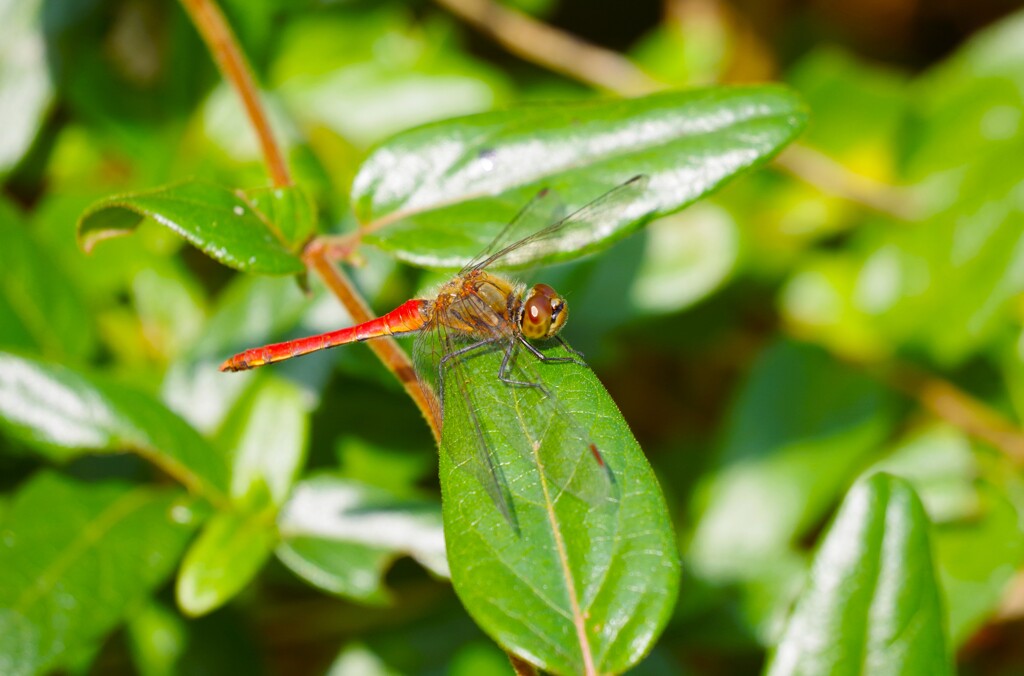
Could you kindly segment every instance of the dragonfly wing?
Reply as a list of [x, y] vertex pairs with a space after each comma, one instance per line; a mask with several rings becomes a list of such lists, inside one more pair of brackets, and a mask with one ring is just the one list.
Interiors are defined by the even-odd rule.
[[421, 373], [431, 371], [430, 381], [443, 396], [442, 446], [454, 465], [474, 475], [506, 519], [518, 529], [515, 501], [554, 505], [572, 495], [592, 507], [614, 508], [618, 498], [614, 474], [581, 422], [581, 415], [570, 411], [557, 397], [557, 389], [544, 379], [558, 370], [571, 381], [570, 369], [586, 368], [572, 363], [543, 363], [515, 342], [516, 334], [477, 297], [462, 299], [461, 312], [488, 319], [477, 324], [475, 341], [445, 328], [457, 321], [440, 315], [433, 330], [417, 343], [416, 364]]
[[[448, 452], [454, 465], [472, 474], [488, 494], [498, 510], [517, 531], [518, 525], [511, 492], [498, 455], [492, 452], [496, 442], [492, 439], [493, 432], [486, 418], [486, 406], [479, 399], [467, 370], [467, 361], [477, 353], [494, 349], [502, 342], [497, 335], [482, 335], [474, 339], [466, 337], [451, 329], [446, 314], [440, 310], [432, 323], [418, 338], [414, 347], [414, 365], [420, 378], [433, 389], [442, 408], [438, 416], [442, 421], [442, 445]], [[464, 438], [454, 443], [445, 443], [450, 439], [445, 437], [446, 420], [459, 421]], [[494, 313], [481, 304], [480, 311]]]
[[490, 266], [512, 267], [525, 265], [542, 256], [554, 253], [576, 253], [607, 239], [627, 222], [640, 220], [646, 213], [633, 213], [631, 207], [643, 208], [640, 199], [648, 186], [647, 176], [638, 175], [610, 190], [574, 212], [550, 222], [537, 230], [537, 218], [528, 216], [537, 211], [553, 212], [550, 206], [545, 210], [537, 206], [553, 200], [551, 193], [543, 191], [503, 230], [490, 246], [467, 268], [480, 269]]
[[471, 260], [465, 266], [459, 273], [462, 274], [470, 270], [482, 268], [497, 253], [506, 249], [511, 245], [545, 229], [565, 216], [565, 206], [556, 192], [545, 188], [535, 194], [498, 233], [490, 243]]
[[519, 449], [545, 477], [550, 487], [552, 499], [558, 500], [564, 492], [597, 507], [618, 502], [618, 489], [613, 471], [582, 421], [591, 419], [587, 411], [571, 411], [558, 394], [575, 381], [571, 374], [573, 370], [587, 367], [579, 363], [553, 361], [543, 361], [520, 345], [515, 345], [509, 359], [506, 377], [512, 381], [532, 384], [528, 386], [504, 383], [508, 397], [516, 412], [515, 418], [527, 443], [519, 445]]

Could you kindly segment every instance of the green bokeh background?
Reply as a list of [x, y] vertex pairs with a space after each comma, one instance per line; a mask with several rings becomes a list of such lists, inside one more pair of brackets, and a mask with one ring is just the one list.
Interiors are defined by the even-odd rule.
[[[884, 469], [907, 482], [868, 482], [872, 499], [905, 501], [900, 518], [916, 519], [914, 565], [933, 566], [941, 601], [922, 603], [962, 674], [1011, 674], [1024, 669], [1018, 571], [1024, 561], [1024, 491], [1018, 459], [1024, 404], [1024, 20], [1012, 2], [755, 3], [697, 0], [591, 3], [580, 0], [517, 0], [509, 5], [625, 55], [666, 86], [785, 82], [806, 100], [811, 120], [797, 148], [682, 212], [658, 221], [599, 256], [542, 270], [537, 277], [565, 292], [573, 312], [564, 336], [582, 352], [619, 407], [662, 483], [679, 540], [684, 571], [674, 615], [638, 674], [736, 674], [761, 672], [785, 635], [789, 611], [814, 604], [813, 594], [797, 600], [839, 505], [858, 478]], [[73, 650], [20, 624], [0, 642], [0, 666], [31, 644], [69, 673], [216, 674], [506, 674], [509, 662], [464, 612], [446, 579], [444, 558], [420, 538], [439, 534], [437, 458], [428, 428], [392, 376], [361, 345], [288, 363], [251, 381], [225, 378], [213, 367], [236, 348], [343, 326], [350, 319], [316, 283], [306, 296], [290, 278], [250, 278], [220, 266], [153, 222], [84, 254], [76, 242], [76, 221], [97, 200], [192, 178], [250, 190], [268, 185], [256, 139], [180, 5], [164, 0], [0, 0], [0, 408], [0, 541], [39, 543], [30, 555], [0, 553], [0, 622], [30, 584], [35, 557], [113, 509], [128, 509], [133, 518], [96, 539], [112, 567], [146, 556], [151, 565], [87, 596], [89, 569], [73, 571], [54, 603], [95, 608], [92, 626], [72, 627]], [[319, 205], [319, 230], [342, 233], [355, 226], [348, 197], [354, 176], [373, 146], [414, 125], [531, 102], [596, 97], [598, 90], [512, 56], [437, 5], [425, 2], [231, 0], [221, 4], [253, 66], [295, 177]], [[207, 507], [177, 491], [176, 467], [146, 463], [146, 449], [253, 448], [273, 434], [276, 454], [251, 453], [251, 474], [226, 482], [214, 459], [202, 477], [236, 500], [287, 511], [276, 527], [294, 537], [285, 552], [270, 538], [245, 536], [262, 512], [226, 518], [187, 548]], [[395, 514], [393, 543], [353, 540], [341, 554], [308, 528], [320, 494]], [[375, 310], [387, 310], [439, 280], [370, 247], [351, 273]], [[982, 417], [1003, 441], [904, 392], [912, 371], [949, 385], [988, 409]], [[52, 415], [65, 439], [41, 438], [10, 419], [14, 409]], [[352, 579], [322, 574], [317, 589], [293, 571], [296, 560], [328, 570], [339, 555]], [[25, 399], [18, 377], [50, 383], [50, 400]], [[140, 451], [82, 455], [61, 450], [68, 444]], [[224, 568], [225, 551], [248, 563], [252, 577]], [[209, 613], [204, 589], [231, 599]], [[102, 402], [74, 398], [84, 388], [109, 393]], [[185, 550], [189, 575], [173, 579]], [[251, 477], [287, 477], [278, 486]]]

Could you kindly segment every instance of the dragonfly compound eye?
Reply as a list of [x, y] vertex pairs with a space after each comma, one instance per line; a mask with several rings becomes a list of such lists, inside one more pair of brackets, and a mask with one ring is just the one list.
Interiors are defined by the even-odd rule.
[[521, 329], [525, 337], [532, 339], [541, 339], [550, 338], [558, 332], [566, 321], [567, 314], [564, 302], [550, 286], [542, 284], [538, 284], [531, 289], [524, 304], [521, 322]]

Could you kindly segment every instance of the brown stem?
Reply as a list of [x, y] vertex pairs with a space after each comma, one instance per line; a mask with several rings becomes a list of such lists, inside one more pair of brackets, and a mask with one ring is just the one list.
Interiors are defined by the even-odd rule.
[[810, 185], [821, 192], [864, 206], [874, 211], [903, 220], [913, 220], [918, 217], [920, 209], [915, 202], [915, 194], [911, 189], [892, 186], [854, 173], [838, 162], [817, 150], [801, 143], [793, 143], [774, 160], [774, 165], [794, 177]]
[[283, 187], [292, 184], [282, 150], [275, 140], [266, 114], [259, 97], [249, 65], [219, 7], [211, 0], [180, 0], [209, 49], [223, 76], [233, 87], [243, 103], [247, 115], [258, 138], [267, 168], [274, 186]]
[[997, 412], [951, 383], [903, 364], [882, 375], [883, 379], [894, 388], [913, 398], [934, 415], [952, 424], [974, 438], [989, 444], [1005, 453], [1016, 464], [1024, 467], [1024, 432]]
[[[366, 342], [369, 347], [391, 372], [395, 374], [426, 419], [437, 442], [439, 443], [441, 425], [436, 413], [439, 409], [435, 404], [434, 394], [422, 385], [416, 376], [413, 366], [407, 355], [393, 338], [380, 338]], [[349, 279], [330, 261], [326, 247], [315, 241], [307, 247], [304, 256], [307, 266], [314, 269], [327, 286], [343, 305], [356, 323], [362, 323], [374, 318], [374, 314], [356, 290]]]
[[522, 13], [488, 0], [436, 0], [439, 4], [493, 38], [511, 52], [527, 60], [591, 85], [626, 95], [636, 95], [659, 89], [662, 85], [617, 53], [591, 44], [565, 32], [538, 21]]

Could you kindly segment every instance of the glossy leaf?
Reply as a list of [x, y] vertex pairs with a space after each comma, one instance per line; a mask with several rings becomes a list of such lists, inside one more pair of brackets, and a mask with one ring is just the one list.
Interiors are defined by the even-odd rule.
[[817, 524], [885, 437], [891, 426], [893, 401], [881, 385], [843, 365], [816, 347], [784, 340], [767, 349], [753, 367], [745, 384], [741, 387], [728, 419], [721, 458], [698, 488], [694, 507], [699, 519], [686, 553], [701, 575], [722, 581], [748, 578], [766, 570], [766, 561], [786, 557], [802, 531]]
[[232, 449], [231, 493], [234, 498], [242, 500], [255, 492], [268, 492], [273, 504], [280, 505], [285, 501], [304, 459], [307, 442], [309, 419], [309, 402], [301, 389], [285, 380], [268, 375], [256, 382], [227, 421], [221, 437], [223, 447]]
[[[760, 164], [792, 140], [804, 125], [805, 113], [797, 96], [782, 87], [725, 88], [661, 93], [637, 99], [527, 106], [505, 111], [452, 119], [399, 134], [377, 149], [362, 166], [351, 191], [358, 219], [370, 229], [365, 238], [406, 261], [430, 267], [458, 267], [485, 247], [508, 221], [542, 189], [552, 189], [568, 214], [638, 174], [649, 176], [648, 188], [626, 209], [593, 231], [588, 241], [573, 239], [575, 250], [590, 252], [622, 238], [652, 216], [672, 213], [710, 192], [741, 171]], [[550, 262], [554, 258], [536, 255], [534, 263]]]
[[276, 541], [276, 535], [271, 514], [264, 512], [221, 512], [209, 519], [198, 538], [192, 544], [184, 558], [176, 583], [176, 597], [182, 610], [192, 616], [200, 616], [226, 603], [251, 581], [269, 556]]
[[66, 460], [88, 452], [136, 452], [158, 466], [190, 489], [208, 498], [223, 498], [228, 486], [227, 469], [224, 457], [183, 420], [146, 394], [114, 383], [87, 376], [64, 367], [6, 353], [0, 352], [0, 427], [31, 444], [45, 454], [57, 460]]
[[944, 616], [930, 551], [929, 522], [915, 493], [906, 482], [881, 472], [857, 484], [849, 493], [817, 552], [807, 583], [766, 671], [769, 675], [804, 674], [953, 674], [953, 669], [944, 632]]
[[[477, 623], [503, 647], [554, 674], [619, 673], [636, 664], [648, 651], [664, 625], [675, 601], [680, 571], [677, 548], [660, 487], [624, 420], [591, 370], [573, 363], [532, 364], [530, 353], [518, 354], [512, 378], [533, 377], [558, 398], [558, 408], [550, 409], [540, 388], [511, 386], [497, 379], [501, 350], [475, 355], [463, 365], [473, 376], [471, 409], [461, 403], [458, 387], [447, 387], [440, 470], [448, 557], [454, 588]], [[511, 518], [500, 508], [486, 479], [460, 465], [459, 459], [476, 452], [481, 435], [491, 440], [492, 460], [506, 479]], [[601, 452], [615, 484], [605, 496], [591, 492], [587, 482], [604, 473], [580, 435], [586, 435]], [[542, 467], [540, 458], [556, 458], [562, 451], [579, 463], [562, 468]], [[553, 472], [562, 471], [567, 485], [557, 487]], [[474, 410], [483, 428], [477, 428], [468, 410]], [[551, 348], [550, 356], [565, 354]]]
[[[9, 308], [10, 315], [5, 319], [0, 313], [0, 344], [30, 347], [55, 357], [78, 359], [86, 357], [95, 347], [96, 339], [93, 321], [80, 293], [45, 249], [38, 244], [20, 215], [7, 202], [0, 200], [0, 307]], [[26, 340], [17, 340], [17, 335], [23, 335]]]
[[299, 185], [285, 188], [277, 187], [250, 189], [244, 192], [246, 199], [253, 210], [264, 219], [266, 224], [281, 235], [289, 247], [294, 250], [298, 249], [314, 234], [317, 224], [317, 213], [316, 206], [310, 194]]
[[332, 593], [370, 603], [384, 603], [391, 600], [382, 583], [382, 578], [388, 567], [398, 556], [409, 555], [436, 574], [444, 576], [448, 574], [440, 512], [436, 504], [399, 498], [386, 491], [330, 475], [320, 475], [299, 483], [292, 497], [280, 515], [278, 525], [282, 539], [276, 555], [298, 575], [314, 585]]
[[90, 654], [106, 634], [170, 575], [199, 517], [196, 505], [179, 491], [137, 487], [116, 483], [83, 484], [51, 473], [40, 473], [20, 490], [0, 523], [0, 562], [4, 583], [0, 585], [0, 672], [9, 675], [44, 673], [75, 661], [81, 653]]
[[189, 181], [147, 191], [110, 197], [91, 206], [80, 218], [78, 226], [79, 242], [87, 252], [103, 239], [130, 234], [143, 218], [150, 218], [172, 230], [216, 260], [238, 270], [260, 274], [281, 275], [302, 273], [305, 269], [299, 257], [293, 253], [296, 243], [292, 238], [308, 236], [309, 222], [280, 224], [271, 219], [285, 215], [305, 219], [311, 217], [304, 196], [286, 196], [287, 190], [281, 189], [281, 197], [265, 192], [257, 193], [257, 200], [265, 205], [269, 199], [274, 205], [269, 214], [257, 208], [247, 195], [205, 182]]

